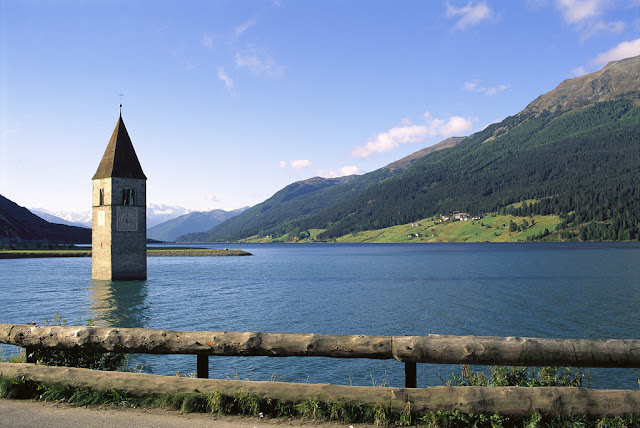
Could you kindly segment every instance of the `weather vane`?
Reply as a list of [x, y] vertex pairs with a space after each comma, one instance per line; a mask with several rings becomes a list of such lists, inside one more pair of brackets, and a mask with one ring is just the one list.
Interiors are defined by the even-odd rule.
[[122, 109], [122, 97], [125, 95], [121, 92], [118, 94], [120, 98], [120, 113]]

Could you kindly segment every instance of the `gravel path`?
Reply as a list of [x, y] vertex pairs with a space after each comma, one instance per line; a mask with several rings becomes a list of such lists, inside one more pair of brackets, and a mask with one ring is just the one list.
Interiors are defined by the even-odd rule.
[[0, 399], [0, 427], [21, 427], [56, 428], [60, 427], [131, 428], [150, 428], [181, 427], [198, 428], [202, 427], [227, 428], [251, 428], [280, 427], [284, 428], [295, 427], [346, 428], [352, 426], [356, 428], [373, 427], [365, 424], [329, 423], [298, 421], [290, 421], [278, 419], [264, 419], [235, 416], [219, 416], [208, 414], [183, 414], [177, 411], [170, 411], [152, 408], [128, 408], [93, 406], [76, 407], [61, 403], [19, 400]]

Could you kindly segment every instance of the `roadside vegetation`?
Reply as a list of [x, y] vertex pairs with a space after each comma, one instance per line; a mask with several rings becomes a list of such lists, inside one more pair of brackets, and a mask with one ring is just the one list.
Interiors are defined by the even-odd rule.
[[[402, 412], [392, 412], [384, 405], [367, 406], [340, 401], [325, 402], [308, 399], [297, 403], [288, 403], [244, 393], [226, 394], [217, 392], [205, 393], [166, 394], [158, 396], [136, 397], [122, 391], [98, 391], [87, 388], [76, 388], [60, 384], [46, 385], [23, 379], [0, 378], [0, 398], [25, 399], [62, 402], [80, 406], [93, 405], [135, 408], [140, 407], [152, 407], [191, 413], [195, 412], [219, 415], [240, 415], [261, 418], [301, 419], [311, 421], [334, 421], [346, 423], [365, 423], [381, 426], [464, 427], [640, 427], [640, 418], [633, 415], [623, 417], [591, 418], [584, 416], [548, 418], [536, 413], [530, 416], [512, 417], [497, 414], [466, 414], [456, 411], [431, 412], [423, 415], [416, 415], [409, 404]], [[474, 371], [468, 366], [463, 366], [460, 375], [452, 373], [444, 383], [459, 386], [580, 386], [584, 377], [581, 372], [575, 372], [570, 369], [507, 367], [489, 367], [489, 374]]]

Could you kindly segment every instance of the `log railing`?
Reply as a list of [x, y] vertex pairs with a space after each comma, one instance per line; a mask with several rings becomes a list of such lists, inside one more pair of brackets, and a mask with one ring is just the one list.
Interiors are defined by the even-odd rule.
[[126, 328], [71, 326], [43, 326], [12, 324], [0, 324], [0, 343], [18, 346], [29, 350], [43, 348], [66, 350], [80, 348], [88, 352], [110, 352], [156, 354], [197, 354], [197, 377], [208, 378], [209, 356], [331, 357], [336, 358], [394, 359], [405, 364], [405, 388], [417, 387], [417, 363], [444, 364], [597, 367], [640, 368], [640, 340], [604, 340], [432, 335], [426, 336], [379, 336], [207, 331], [181, 331]]

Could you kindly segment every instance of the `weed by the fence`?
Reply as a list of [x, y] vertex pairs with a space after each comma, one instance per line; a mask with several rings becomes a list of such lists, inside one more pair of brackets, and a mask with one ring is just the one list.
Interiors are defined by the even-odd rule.
[[180, 411], [187, 413], [195, 413], [193, 412], [205, 413], [209, 411], [208, 402], [207, 396], [203, 394], [194, 393], [192, 394], [187, 394], [182, 397], [182, 402], [180, 406]]
[[314, 420], [327, 419], [327, 413], [324, 408], [323, 403], [308, 398], [304, 401], [295, 405], [296, 411], [298, 416], [304, 419]]
[[0, 398], [15, 399], [23, 399], [30, 398], [37, 394], [38, 388], [37, 384], [32, 382], [28, 382], [23, 379], [13, 378], [0, 378]]
[[5, 349], [0, 349], [0, 362], [17, 363], [26, 363], [26, 354], [24, 349], [20, 349], [18, 352], [10, 353], [7, 357], [7, 353]]
[[441, 378], [441, 382], [446, 385], [463, 386], [517, 386], [526, 387], [549, 386], [578, 387], [583, 386], [583, 379], [586, 379], [586, 385], [588, 388], [591, 376], [589, 370], [585, 376], [580, 369], [574, 370], [567, 367], [536, 367], [514, 366], [488, 366], [488, 374], [482, 370], [473, 370], [470, 365], [461, 365], [461, 371], [460, 376], [452, 372], [446, 381]]

